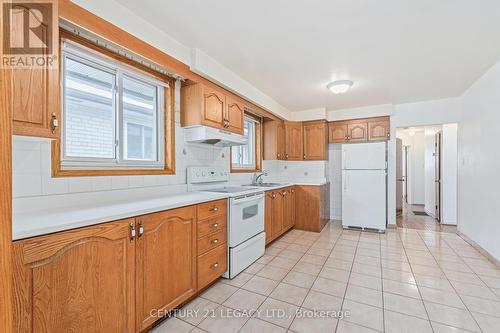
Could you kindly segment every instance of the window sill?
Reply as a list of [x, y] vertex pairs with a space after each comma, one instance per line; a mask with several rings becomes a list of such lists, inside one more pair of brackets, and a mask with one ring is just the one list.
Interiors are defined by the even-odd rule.
[[52, 166], [52, 177], [56, 178], [59, 177], [69, 177], [102, 176], [121, 176], [144, 175], [175, 175], [175, 160], [167, 154], [167, 163], [163, 168], [151, 169], [109, 169], [67, 169], [65, 170], [61, 169], [60, 160], [60, 145], [59, 140], [54, 140], [52, 143], [52, 156], [51, 160]]
[[233, 169], [231, 168], [230, 172], [233, 173], [252, 173], [259, 172], [262, 170], [258, 169]]

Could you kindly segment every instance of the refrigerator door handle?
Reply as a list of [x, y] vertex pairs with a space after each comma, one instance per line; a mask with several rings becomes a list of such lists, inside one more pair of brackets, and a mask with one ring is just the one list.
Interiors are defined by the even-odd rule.
[[344, 192], [347, 192], [347, 179], [348, 177], [346, 172], [344, 172], [343, 177], [343, 188]]

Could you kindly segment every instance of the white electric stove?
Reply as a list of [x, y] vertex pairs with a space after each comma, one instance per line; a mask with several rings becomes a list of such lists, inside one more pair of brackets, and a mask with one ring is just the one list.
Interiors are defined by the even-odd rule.
[[261, 188], [248, 186], [230, 186], [229, 181], [229, 169], [222, 167], [187, 167], [187, 179], [188, 191], [204, 191], [220, 193], [227, 193], [229, 197], [229, 207], [227, 235], [228, 253], [228, 270], [223, 276], [231, 279], [253, 263], [264, 254], [265, 248], [264, 217], [264, 193]]

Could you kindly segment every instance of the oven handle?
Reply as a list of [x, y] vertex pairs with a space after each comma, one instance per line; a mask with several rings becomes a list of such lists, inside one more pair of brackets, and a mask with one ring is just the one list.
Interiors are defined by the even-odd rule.
[[233, 203], [236, 205], [243, 204], [241, 203], [246, 203], [254, 201], [258, 201], [264, 198], [264, 195], [262, 194], [258, 194], [260, 195], [250, 196], [252, 197], [247, 197], [239, 199], [234, 199]]

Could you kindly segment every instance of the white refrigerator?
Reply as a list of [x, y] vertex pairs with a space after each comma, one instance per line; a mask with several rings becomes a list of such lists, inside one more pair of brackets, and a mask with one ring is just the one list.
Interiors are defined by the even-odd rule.
[[375, 142], [371, 143], [358, 143], [344, 144], [342, 147], [342, 223], [345, 228], [358, 228], [382, 232], [386, 231], [387, 215], [387, 150], [385, 142]]

